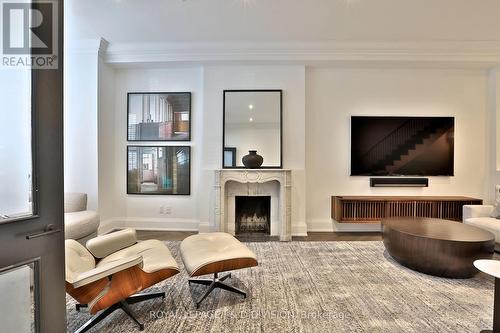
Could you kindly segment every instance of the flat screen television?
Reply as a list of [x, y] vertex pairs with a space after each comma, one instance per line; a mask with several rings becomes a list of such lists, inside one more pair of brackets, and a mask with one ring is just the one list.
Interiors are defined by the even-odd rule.
[[454, 117], [399, 117], [367, 116], [351, 116], [351, 176], [452, 176], [454, 172]]

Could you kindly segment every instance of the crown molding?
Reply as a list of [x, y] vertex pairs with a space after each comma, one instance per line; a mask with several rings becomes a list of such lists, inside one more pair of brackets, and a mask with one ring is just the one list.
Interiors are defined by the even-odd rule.
[[109, 42], [103, 38], [97, 38], [93, 39], [89, 39], [69, 40], [65, 43], [66, 52], [72, 54], [96, 54], [104, 59], [106, 55], [107, 50]]
[[107, 49], [109, 45], [109, 42], [103, 38], [100, 38], [99, 43], [98, 52], [98, 56], [104, 59], [105, 58]]
[[444, 64], [490, 68], [500, 66], [500, 42], [494, 41], [477, 42], [441, 41], [432, 42], [371, 42], [367, 43], [351, 42], [332, 42], [310, 43], [300, 42], [288, 43], [243, 43], [239, 42], [211, 43], [111, 43], [103, 57], [108, 64], [116, 66], [131, 66], [141, 64], [197, 63], [202, 64], [222, 62], [264, 62], [274, 63], [278, 62], [307, 64], [305, 65], [328, 63], [401, 63]]

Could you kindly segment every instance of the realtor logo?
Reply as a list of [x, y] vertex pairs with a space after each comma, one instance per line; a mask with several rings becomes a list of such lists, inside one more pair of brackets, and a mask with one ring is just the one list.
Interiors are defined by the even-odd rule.
[[2, 8], [2, 48], [3, 52], [1, 66], [3, 68], [7, 67], [14, 68], [25, 67], [39, 69], [47, 68], [45, 69], [57, 68], [58, 60], [57, 54], [58, 40], [57, 34], [58, 30], [57, 19], [58, 15], [57, 8], [57, 2], [53, 1], [13, 1], [1, 0]]

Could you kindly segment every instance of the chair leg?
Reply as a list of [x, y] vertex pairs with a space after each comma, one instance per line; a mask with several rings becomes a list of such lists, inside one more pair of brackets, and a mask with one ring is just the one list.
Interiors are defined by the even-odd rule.
[[144, 301], [152, 299], [159, 298], [165, 299], [165, 292], [158, 292], [156, 293], [144, 293], [133, 295], [129, 297], [126, 299], [126, 303], [130, 305], [133, 304]]
[[138, 320], [133, 312], [125, 301], [121, 301], [120, 304], [122, 306], [120, 306], [123, 311], [139, 326], [139, 330], [142, 331], [144, 330], [144, 324], [138, 321]]
[[75, 307], [76, 311], [79, 312], [81, 308], [86, 308], [89, 306], [86, 304], [76, 304]]
[[188, 282], [190, 285], [191, 283], [205, 285], [210, 286], [213, 282], [213, 280], [211, 279], [189, 279]]
[[[156, 298], [165, 298], [165, 292], [159, 292], [157, 293], [148, 293], [133, 295], [123, 301], [114, 304], [93, 317], [77, 330], [75, 333], [84, 333], [97, 324], [116, 310], [121, 308], [139, 327], [140, 331], [144, 330], [144, 324], [138, 321], [133, 312], [128, 305]], [[86, 307], [88, 305], [76, 304], [77, 312], [81, 307]]]
[[196, 308], [199, 308], [200, 303], [215, 289], [216, 283], [217, 282], [212, 282], [209, 287], [201, 297], [196, 302]]
[[239, 289], [223, 283], [218, 282], [220, 283], [217, 283], [216, 287], [223, 289], [227, 291], [228, 291], [239, 294], [243, 296], [243, 298], [246, 298], [246, 292], [243, 291]]
[[104, 319], [112, 313], [117, 309], [120, 308], [120, 303], [117, 303], [109, 307], [97, 315], [96, 315], [89, 320], [76, 331], [74, 332], [77, 333], [83, 333], [87, 331]]
[[215, 289], [218, 288], [235, 293], [243, 296], [243, 298], [246, 298], [246, 292], [223, 283], [224, 280], [231, 277], [231, 273], [219, 278], [217, 273], [215, 273], [213, 279], [210, 280], [206, 279], [189, 279], [188, 282], [197, 284], [208, 285], [209, 287], [198, 301], [195, 302], [197, 308], [199, 308], [200, 303]]
[[231, 273], [228, 274], [220, 278], [219, 279], [220, 282], [222, 282], [228, 278], [231, 278]]

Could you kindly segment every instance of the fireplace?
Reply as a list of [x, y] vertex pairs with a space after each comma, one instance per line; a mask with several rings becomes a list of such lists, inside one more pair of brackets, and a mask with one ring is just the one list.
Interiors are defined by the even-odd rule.
[[235, 196], [235, 234], [254, 233], [259, 233], [270, 234], [271, 216], [271, 196]]
[[[216, 230], [234, 235], [236, 234], [236, 196], [270, 196], [271, 200], [269, 226], [270, 226], [269, 237], [278, 236], [280, 241], [291, 241], [292, 186], [291, 171], [287, 170], [263, 169], [245, 169], [239, 170], [227, 169], [225, 170], [215, 170], [214, 175], [213, 205], [211, 210], [210, 221], [210, 226], [205, 233], [211, 230]], [[253, 235], [261, 236], [265, 234], [263, 232], [255, 234], [247, 234], [253, 237]]]

